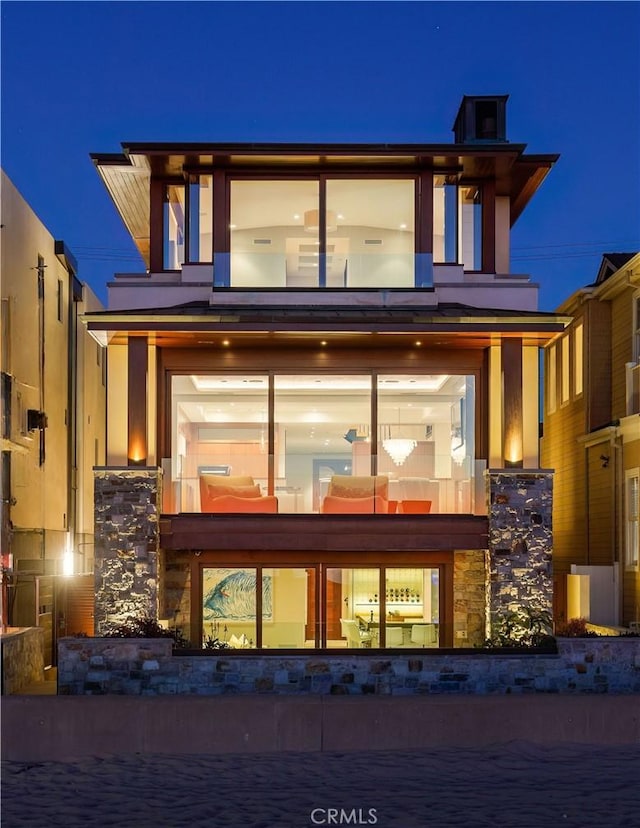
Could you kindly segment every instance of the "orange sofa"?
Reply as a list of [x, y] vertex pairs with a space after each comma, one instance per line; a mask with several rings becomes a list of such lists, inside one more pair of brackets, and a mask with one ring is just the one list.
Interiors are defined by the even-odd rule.
[[388, 478], [382, 475], [374, 476], [350, 476], [334, 475], [331, 479], [327, 493], [322, 503], [321, 512], [325, 514], [389, 514], [388, 487]]
[[200, 489], [201, 513], [278, 513], [278, 502], [276, 497], [262, 495], [259, 485], [255, 484], [253, 478], [249, 476], [240, 476], [232, 477], [203, 474], [199, 478]]

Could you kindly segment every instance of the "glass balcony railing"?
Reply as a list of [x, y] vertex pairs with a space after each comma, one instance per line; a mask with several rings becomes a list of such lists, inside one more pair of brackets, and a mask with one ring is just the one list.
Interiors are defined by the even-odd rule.
[[[369, 458], [347, 456], [340, 458], [287, 453], [284, 457], [234, 457], [212, 462], [210, 457], [180, 457], [176, 463], [169, 458], [163, 459], [163, 514], [191, 513], [332, 514], [393, 514], [397, 515], [460, 514], [486, 514], [483, 473], [486, 468], [485, 461], [449, 455], [430, 456], [428, 464], [410, 456], [399, 467], [380, 454], [378, 464], [388, 467], [377, 476], [369, 474]], [[268, 467], [276, 471], [269, 481]]]
[[214, 287], [258, 290], [303, 288], [320, 289], [352, 289], [429, 288], [433, 286], [433, 267], [431, 254], [416, 254], [409, 252], [361, 253], [335, 252], [321, 255], [316, 252], [296, 250], [282, 252], [257, 252], [252, 250], [215, 254], [214, 259]]

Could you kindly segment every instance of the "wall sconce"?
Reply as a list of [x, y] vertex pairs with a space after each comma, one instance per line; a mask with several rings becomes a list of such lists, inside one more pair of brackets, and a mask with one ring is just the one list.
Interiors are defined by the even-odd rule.
[[603, 469], [608, 467], [610, 459], [610, 457], [602, 454], [600, 455], [601, 465]]

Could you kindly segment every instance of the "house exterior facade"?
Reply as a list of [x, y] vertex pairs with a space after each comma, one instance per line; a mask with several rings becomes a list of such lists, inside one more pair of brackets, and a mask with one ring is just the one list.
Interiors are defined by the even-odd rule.
[[91, 290], [78, 280], [75, 260], [64, 244], [53, 237], [25, 201], [7, 175], [2, 171], [1, 201], [2, 213], [1, 283], [2, 321], [0, 350], [2, 391], [2, 517], [1, 521], [3, 624], [18, 627], [41, 626], [45, 628], [45, 664], [51, 663], [55, 633], [76, 632], [74, 624], [67, 630], [63, 595], [69, 583], [61, 576], [93, 571], [93, 466], [104, 462], [105, 441], [106, 351], [89, 335], [80, 320], [82, 314], [103, 307]]
[[510, 273], [509, 232], [558, 157], [532, 154], [506, 140], [506, 96], [464, 97], [450, 144], [390, 145], [123, 144], [123, 153], [93, 155], [94, 163], [149, 269], [146, 274], [118, 274], [109, 286], [109, 310], [85, 315], [86, 327], [108, 351], [107, 464], [96, 473], [96, 634], [136, 614], [148, 614], [181, 631], [195, 648], [217, 639], [241, 648], [444, 647], [479, 645], [524, 606], [540, 616], [551, 609], [552, 473], [539, 467], [538, 444], [538, 349], [567, 326], [569, 318], [537, 311], [537, 287], [526, 275]]
[[583, 616], [595, 624], [629, 627], [640, 622], [639, 513], [640, 437], [640, 253], [605, 253], [595, 282], [575, 292], [558, 310], [573, 317], [570, 327], [545, 345], [545, 381], [544, 434], [541, 450], [543, 464], [550, 464], [556, 469], [554, 507], [554, 612], [557, 622]]

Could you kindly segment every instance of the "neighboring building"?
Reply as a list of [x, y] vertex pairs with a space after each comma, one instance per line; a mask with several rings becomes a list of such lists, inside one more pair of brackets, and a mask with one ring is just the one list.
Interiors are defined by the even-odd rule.
[[545, 346], [545, 375], [544, 436], [542, 443], [542, 463], [556, 469], [554, 507], [554, 612], [557, 622], [583, 616], [597, 624], [624, 626], [640, 622], [640, 535], [639, 531], [640, 465], [640, 253], [613, 253], [604, 255], [595, 283], [576, 291], [558, 310], [573, 317], [571, 326]]
[[532, 154], [505, 139], [506, 96], [464, 97], [451, 144], [123, 144], [123, 154], [94, 155], [94, 163], [149, 269], [145, 275], [119, 274], [109, 286], [109, 311], [86, 315], [87, 328], [109, 350], [107, 467], [96, 470], [96, 633], [134, 614], [149, 613], [182, 630], [195, 646], [215, 637], [252, 647], [463, 646], [483, 643], [513, 613], [528, 609], [539, 618], [551, 609], [551, 472], [538, 468], [539, 348], [568, 325], [569, 318], [537, 311], [538, 288], [526, 275], [510, 273], [510, 230], [558, 157]]
[[46, 663], [50, 663], [56, 632], [79, 632], [75, 626], [67, 631], [60, 575], [93, 571], [93, 466], [103, 462], [105, 446], [106, 351], [89, 336], [79, 318], [82, 313], [103, 307], [88, 287], [77, 279], [75, 262], [63, 242], [54, 239], [2, 171], [1, 208], [2, 216], [1, 283], [2, 321], [0, 347], [2, 394], [2, 503], [3, 623], [13, 626], [45, 626]]

